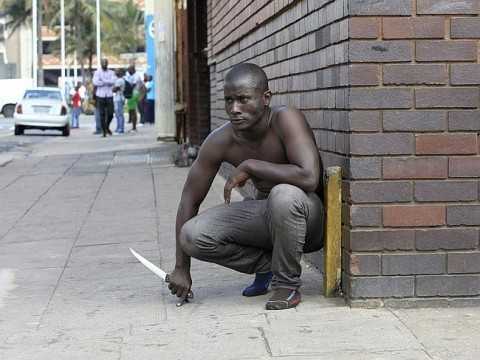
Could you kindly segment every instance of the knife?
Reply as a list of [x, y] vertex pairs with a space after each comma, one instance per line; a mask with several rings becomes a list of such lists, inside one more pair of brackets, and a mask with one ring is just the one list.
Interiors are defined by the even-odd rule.
[[[129, 248], [130, 252], [134, 255], [136, 259], [140, 261], [144, 266], [155, 274], [162, 279], [165, 283], [169, 283], [170, 282], [169, 275], [164, 271], [146, 259], [131, 248]], [[190, 289], [186, 297], [176, 304], [177, 307], [181, 306], [189, 301], [189, 299], [193, 299], [193, 293]]]

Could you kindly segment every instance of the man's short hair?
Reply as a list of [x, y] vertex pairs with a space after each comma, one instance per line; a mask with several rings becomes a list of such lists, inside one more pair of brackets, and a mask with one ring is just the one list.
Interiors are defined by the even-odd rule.
[[249, 63], [240, 63], [242, 64], [235, 65], [227, 74], [225, 78], [225, 83], [232, 83], [238, 81], [248, 81], [248, 83], [251, 87], [259, 90], [264, 92], [269, 90], [268, 85], [268, 79], [265, 72], [262, 68], [255, 64]]

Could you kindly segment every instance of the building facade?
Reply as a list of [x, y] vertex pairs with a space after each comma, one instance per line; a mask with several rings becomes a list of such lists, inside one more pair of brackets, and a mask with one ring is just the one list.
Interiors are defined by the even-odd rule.
[[[263, 67], [269, 77], [274, 105], [284, 104], [301, 108], [314, 131], [319, 151], [325, 166], [340, 165], [344, 172], [344, 193], [342, 289], [349, 303], [356, 306], [399, 306], [480, 304], [480, 261], [479, 240], [480, 218], [480, 163], [479, 140], [480, 123], [479, 2], [475, 0], [230, 0], [220, 1], [206, 0], [207, 42], [209, 80], [200, 70], [196, 72], [197, 81], [210, 86], [210, 113], [195, 118], [213, 129], [226, 122], [223, 97], [223, 80], [230, 67], [242, 62], [253, 62]], [[193, 127], [188, 134], [199, 143], [206, 137]]]

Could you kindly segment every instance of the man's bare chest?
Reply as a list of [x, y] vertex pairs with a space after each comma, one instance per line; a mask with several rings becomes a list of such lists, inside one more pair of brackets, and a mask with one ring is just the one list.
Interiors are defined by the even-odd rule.
[[279, 137], [272, 131], [260, 141], [252, 142], [246, 142], [236, 143], [228, 150], [227, 161], [233, 165], [237, 166], [246, 160], [253, 159], [282, 164], [284, 163], [288, 163], [288, 159], [283, 145]]

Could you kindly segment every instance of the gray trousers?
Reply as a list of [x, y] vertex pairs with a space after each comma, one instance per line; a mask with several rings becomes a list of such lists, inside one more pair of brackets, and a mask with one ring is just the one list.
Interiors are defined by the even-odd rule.
[[185, 223], [181, 230], [180, 241], [183, 250], [190, 256], [200, 260], [215, 263], [243, 273], [273, 272], [272, 288], [281, 287], [296, 289], [300, 286], [301, 267], [300, 262], [302, 253], [312, 252], [323, 248], [324, 207], [321, 200], [316, 193], [306, 193], [298, 187], [282, 183], [273, 188], [265, 200], [248, 200], [214, 207], [207, 210]]

